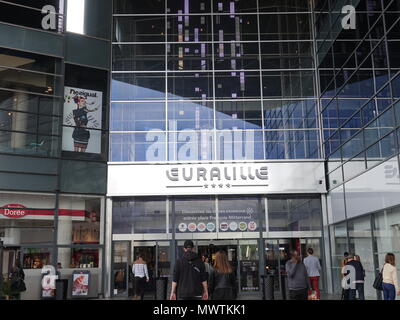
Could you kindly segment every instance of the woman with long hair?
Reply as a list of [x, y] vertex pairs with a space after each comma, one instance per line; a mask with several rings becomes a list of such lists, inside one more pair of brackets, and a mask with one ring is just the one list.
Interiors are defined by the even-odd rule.
[[145, 289], [146, 283], [149, 282], [149, 277], [147, 265], [146, 261], [144, 261], [143, 257], [140, 255], [138, 255], [136, 260], [134, 261], [132, 269], [132, 272], [134, 276], [134, 287], [135, 293], [133, 299], [136, 300], [143, 300]]
[[212, 300], [232, 300], [236, 299], [236, 282], [235, 275], [233, 269], [228, 260], [227, 255], [225, 251], [218, 251], [216, 254], [213, 269], [210, 276], [209, 287]]
[[382, 272], [383, 281], [382, 282], [384, 300], [396, 300], [396, 293], [400, 296], [400, 292], [398, 282], [396, 265], [395, 260], [395, 255], [392, 253], [387, 253], [385, 257], [385, 261]]

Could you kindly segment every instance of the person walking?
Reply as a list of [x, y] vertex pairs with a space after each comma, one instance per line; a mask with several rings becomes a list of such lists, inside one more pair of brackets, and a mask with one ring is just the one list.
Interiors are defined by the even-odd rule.
[[382, 272], [382, 277], [383, 279], [382, 284], [384, 300], [396, 300], [396, 292], [399, 297], [400, 293], [395, 260], [395, 255], [392, 253], [387, 253], [385, 257], [385, 261]]
[[[319, 280], [320, 278], [321, 267], [319, 259], [312, 254], [314, 254], [314, 250], [312, 248], [308, 248], [307, 252], [307, 256], [303, 261], [307, 271], [310, 282], [312, 288], [311, 289], [315, 291], [317, 300], [321, 300], [320, 299]], [[311, 293], [311, 290], [309, 290], [308, 295], [312, 294]]]
[[288, 280], [289, 296], [290, 300], [308, 300], [308, 291], [311, 287], [306, 267], [302, 261], [298, 251], [292, 249], [291, 254], [291, 259], [286, 262], [285, 266], [286, 272], [288, 276]]
[[173, 273], [173, 277], [170, 300], [201, 300], [199, 299], [208, 300], [208, 282], [207, 284], [208, 276], [205, 269], [205, 265], [194, 251], [194, 243], [190, 240], [186, 240], [183, 247], [184, 252], [182, 257], [176, 261]]
[[219, 251], [216, 253], [214, 267], [210, 275], [209, 290], [210, 291], [212, 300], [236, 300], [236, 282], [235, 275], [233, 269], [228, 260], [227, 255], [225, 251]]
[[349, 259], [349, 253], [345, 251], [343, 260], [341, 262], [341, 266], [342, 286], [342, 291], [341, 300], [349, 300], [350, 294], [350, 289], [344, 286], [343, 278], [345, 277], [345, 267]]
[[26, 290], [26, 286], [24, 281], [25, 277], [25, 275], [22, 267], [19, 261], [16, 261], [15, 265], [12, 270], [12, 271], [9, 276], [9, 278], [11, 282], [11, 292], [12, 292], [11, 296], [17, 300], [21, 300], [21, 292], [27, 291]]
[[141, 255], [138, 255], [136, 260], [135, 260], [132, 268], [132, 272], [134, 276], [134, 295], [133, 299], [136, 300], [143, 300], [145, 291], [146, 283], [149, 282], [149, 276], [148, 272], [147, 263], [146, 263]]
[[347, 265], [353, 267], [355, 272], [355, 279], [350, 287], [349, 292], [349, 299], [347, 300], [356, 300], [356, 295], [358, 292], [358, 299], [361, 300], [365, 300], [364, 290], [365, 272], [365, 271], [358, 255], [354, 255], [354, 257], [350, 257], [348, 260]]

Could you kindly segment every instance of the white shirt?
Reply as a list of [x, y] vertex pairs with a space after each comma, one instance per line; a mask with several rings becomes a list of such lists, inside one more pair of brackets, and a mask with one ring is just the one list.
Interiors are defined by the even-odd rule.
[[132, 272], [135, 277], [139, 277], [141, 278], [146, 277], [147, 281], [149, 278], [147, 265], [145, 264], [140, 264], [136, 263], [133, 265]]

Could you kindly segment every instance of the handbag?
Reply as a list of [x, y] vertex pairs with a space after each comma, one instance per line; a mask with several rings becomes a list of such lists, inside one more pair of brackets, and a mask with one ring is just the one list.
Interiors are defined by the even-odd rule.
[[383, 289], [383, 270], [384, 266], [380, 272], [379, 272], [374, 281], [373, 286], [374, 289], [382, 291]]

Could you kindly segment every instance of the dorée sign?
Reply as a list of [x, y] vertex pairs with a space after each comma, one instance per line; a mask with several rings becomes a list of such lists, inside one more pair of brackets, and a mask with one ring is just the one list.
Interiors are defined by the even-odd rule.
[[108, 196], [116, 196], [155, 195], [226, 194], [288, 193], [325, 193], [324, 167], [322, 162], [290, 162], [284, 163], [273, 162], [269, 163], [241, 163], [215, 164], [211, 163], [201, 164], [108, 164]]
[[26, 207], [20, 204], [8, 204], [1, 208], [0, 209], [0, 214], [1, 214], [6, 217], [11, 218], [22, 218], [26, 216], [27, 215], [26, 208]]

